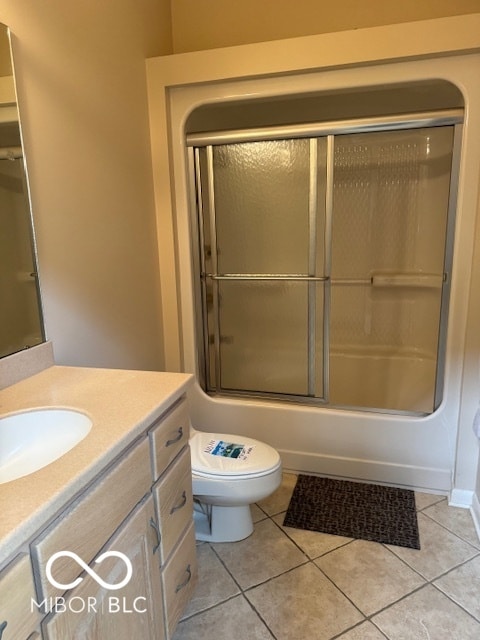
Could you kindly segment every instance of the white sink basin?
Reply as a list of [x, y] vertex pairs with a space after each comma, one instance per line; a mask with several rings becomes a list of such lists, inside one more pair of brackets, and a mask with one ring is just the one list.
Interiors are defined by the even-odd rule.
[[92, 426], [92, 422], [88, 416], [76, 410], [51, 408], [40, 408], [9, 414], [0, 418], [0, 483], [4, 483], [32, 473], [44, 467], [59, 458], [78, 444], [89, 432]]

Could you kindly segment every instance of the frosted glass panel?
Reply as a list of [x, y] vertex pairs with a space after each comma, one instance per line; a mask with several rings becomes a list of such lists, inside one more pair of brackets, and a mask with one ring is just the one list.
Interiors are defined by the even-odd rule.
[[332, 253], [332, 286], [330, 332], [330, 400], [335, 404], [365, 406], [395, 410], [432, 412], [434, 405], [437, 355], [439, 336], [453, 136], [453, 126], [424, 129], [336, 136], [335, 144]]
[[213, 148], [213, 158], [218, 264], [218, 270], [222, 273], [308, 273], [309, 221], [309, 140], [283, 140], [219, 146]]
[[219, 284], [220, 307], [219, 320], [220, 334], [221, 388], [305, 395], [308, 390], [307, 378], [308, 372], [308, 353], [307, 284], [303, 283], [223, 282]]
[[438, 127], [408, 131], [394, 131], [363, 134], [340, 135], [335, 137], [332, 266], [332, 277], [369, 277], [377, 271], [443, 273], [446, 226], [452, 155], [453, 127]]

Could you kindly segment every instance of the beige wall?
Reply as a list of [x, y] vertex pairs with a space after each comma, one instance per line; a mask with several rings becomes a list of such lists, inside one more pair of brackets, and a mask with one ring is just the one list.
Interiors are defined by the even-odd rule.
[[10, 52], [8, 34], [8, 29], [4, 26], [0, 26], [0, 78], [5, 76], [10, 77], [12, 74], [12, 69]]
[[337, 0], [326, 2], [314, 0], [233, 0], [172, 0], [173, 48], [176, 53], [309, 35], [434, 18], [478, 12], [480, 4], [478, 0], [404, 0], [397, 2], [382, 0]]
[[16, 65], [17, 85], [33, 202], [47, 337], [53, 341], [56, 361], [63, 364], [110, 367], [156, 369], [163, 366], [162, 334], [157, 251], [145, 79], [145, 58], [171, 52], [170, 6], [168, 0], [47, 0], [0, 0], [0, 20], [11, 27]]

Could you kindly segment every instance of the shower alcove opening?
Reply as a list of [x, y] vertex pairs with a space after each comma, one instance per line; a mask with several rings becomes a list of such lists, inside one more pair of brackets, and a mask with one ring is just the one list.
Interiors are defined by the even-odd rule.
[[253, 101], [200, 106], [188, 117], [186, 142], [189, 154], [199, 377], [203, 390], [213, 396], [247, 397], [387, 413], [429, 415], [442, 403], [458, 172], [463, 118], [463, 101], [460, 92], [450, 82], [432, 81], [407, 85]]
[[[411, 58], [410, 43], [423, 47], [423, 40], [408, 35], [417, 27], [404, 25], [286, 41], [152, 59], [147, 66], [161, 271], [166, 367], [193, 373], [196, 379], [188, 394], [192, 424], [200, 430], [257, 438], [278, 449], [285, 469], [451, 494], [454, 504], [471, 504], [478, 455], [469, 420], [476, 377], [472, 334], [478, 291], [474, 260], [480, 162], [480, 54], [465, 54], [463, 40], [458, 36], [458, 51], [444, 53], [444, 23], [432, 25], [423, 58]], [[236, 196], [235, 181], [253, 174], [257, 186]], [[262, 150], [269, 173], [254, 153], [257, 165], [245, 151], [255, 147]], [[241, 171], [229, 172], [230, 154], [241, 158]], [[398, 144], [404, 159], [394, 165], [392, 150]], [[350, 64], [342, 67], [353, 41], [357, 44]]]

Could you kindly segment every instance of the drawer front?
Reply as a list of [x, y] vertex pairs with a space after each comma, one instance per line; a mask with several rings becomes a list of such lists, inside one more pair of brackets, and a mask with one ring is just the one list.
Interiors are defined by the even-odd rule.
[[15, 559], [5, 570], [0, 573], [0, 627], [4, 633], [0, 633], [2, 640], [19, 640], [26, 639], [38, 625], [42, 616], [36, 605], [31, 600], [37, 601], [34, 586], [32, 569], [29, 556], [24, 553]]
[[164, 599], [168, 637], [171, 638], [178, 622], [187, 604], [191, 598], [197, 581], [197, 571], [195, 537], [193, 523], [185, 534], [174, 554], [170, 560], [166, 565], [162, 572], [162, 579], [164, 594]]
[[189, 419], [187, 406], [185, 398], [172, 409], [154, 426], [150, 432], [150, 436], [152, 447], [152, 466], [153, 480], [156, 481], [180, 451], [189, 442]]
[[192, 521], [193, 513], [192, 478], [190, 455], [190, 448], [186, 447], [168, 471], [157, 483], [153, 489], [160, 532], [160, 544], [162, 565], [167, 559], [183, 532]]
[[[32, 545], [32, 553], [34, 568], [40, 577], [42, 598], [61, 595], [66, 590], [57, 588], [48, 581], [46, 574], [46, 565], [52, 555], [58, 552], [67, 551], [77, 554], [85, 564], [91, 563], [100, 549], [136, 505], [150, 489], [151, 483], [149, 448], [148, 438], [145, 438], [137, 445], [108, 472], [101, 478], [51, 525]], [[63, 556], [56, 559], [51, 565], [51, 574], [55, 581], [63, 585], [71, 584], [84, 569], [72, 558]]]

